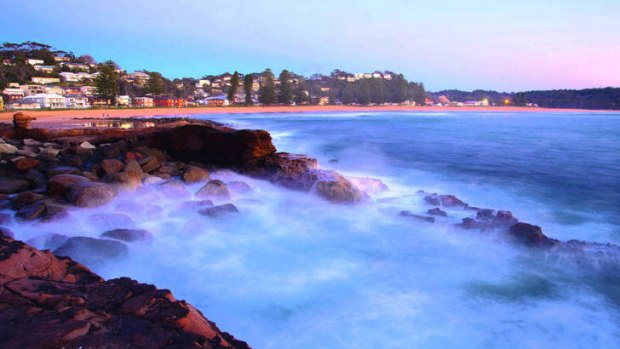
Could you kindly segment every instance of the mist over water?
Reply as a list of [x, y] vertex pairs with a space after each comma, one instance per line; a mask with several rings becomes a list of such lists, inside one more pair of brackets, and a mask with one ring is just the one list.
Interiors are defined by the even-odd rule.
[[547, 235], [563, 240], [576, 239], [620, 244], [620, 114], [593, 115], [495, 114], [460, 113], [440, 114], [387, 113], [359, 114], [327, 114], [211, 115], [204, 117], [248, 128], [262, 128], [270, 131], [278, 150], [317, 156], [322, 167], [338, 170], [349, 176], [381, 178], [390, 189], [357, 206], [333, 205], [313, 195], [288, 191], [268, 183], [222, 170], [211, 175], [224, 181], [243, 180], [254, 189], [249, 193], [233, 193], [231, 200], [242, 214], [209, 219], [187, 204], [203, 183], [186, 186], [187, 196], [165, 194], [156, 186], [145, 186], [132, 193], [123, 193], [111, 203], [97, 209], [73, 209], [68, 220], [47, 224], [18, 223], [9, 227], [20, 239], [27, 240], [50, 233], [97, 237], [107, 229], [136, 227], [147, 229], [155, 235], [151, 242], [131, 243], [128, 258], [90, 266], [105, 278], [128, 276], [172, 290], [178, 299], [186, 299], [222, 328], [258, 348], [620, 348], [620, 263], [617, 255], [573, 255], [533, 250], [513, 245], [497, 234], [458, 230], [452, 226], [469, 213], [447, 209], [449, 217], [430, 224], [398, 217], [401, 210], [423, 213], [429, 208], [417, 193], [418, 189], [456, 195], [473, 206], [511, 210], [520, 220], [540, 225]]

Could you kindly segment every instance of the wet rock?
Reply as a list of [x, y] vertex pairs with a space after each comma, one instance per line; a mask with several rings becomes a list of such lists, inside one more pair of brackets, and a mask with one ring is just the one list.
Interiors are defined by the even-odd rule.
[[252, 187], [245, 182], [241, 181], [232, 181], [227, 184], [227, 185], [230, 190], [234, 193], [241, 194], [245, 194], [250, 193], [253, 191]]
[[315, 171], [318, 166], [317, 160], [303, 155], [284, 153], [276, 153], [265, 157], [262, 170], [256, 174], [260, 177], [266, 177], [272, 182], [289, 189], [304, 191], [310, 191], [315, 184], [318, 178], [318, 171]]
[[152, 156], [148, 156], [144, 158], [139, 162], [139, 163], [143, 172], [146, 173], [151, 173], [160, 168], [161, 164], [157, 157]]
[[12, 219], [12, 215], [7, 213], [0, 213], [0, 225], [3, 225], [11, 223]]
[[223, 199], [230, 198], [230, 193], [226, 184], [220, 180], [214, 179], [216, 180], [210, 180], [202, 187], [195, 193], [195, 196], [199, 198], [208, 197], [221, 198]]
[[[14, 233], [8, 229], [6, 228], [0, 227], [0, 239], [7, 238], [14, 238]], [[0, 269], [0, 274], [2, 274], [2, 269]], [[0, 252], [2, 251], [2, 247], [0, 247]]]
[[42, 218], [45, 213], [47, 208], [45, 202], [40, 202], [29, 205], [23, 207], [17, 211], [16, 216], [24, 220], [34, 220], [40, 218]]
[[97, 181], [100, 179], [98, 175], [96, 173], [87, 171], [83, 171], [82, 173], [81, 171], [81, 175], [86, 178], [92, 181]]
[[31, 191], [27, 191], [19, 194], [12, 198], [12, 210], [19, 210], [24, 207], [32, 204], [38, 201], [40, 201], [46, 198], [46, 196], [41, 194], [35, 193]]
[[8, 178], [4, 177], [0, 177], [0, 194], [12, 194], [21, 192], [30, 189], [30, 184], [27, 180]]
[[10, 144], [6, 143], [0, 143], [0, 154], [13, 154], [17, 153], [18, 149], [18, 148]]
[[185, 209], [193, 209], [198, 208], [209, 207], [214, 205], [213, 201], [209, 200], [192, 200], [190, 201], [186, 201], [180, 204], [178, 208]]
[[31, 169], [24, 174], [24, 178], [35, 184], [40, 185], [45, 185], [47, 181], [45, 175], [36, 169]]
[[49, 222], [53, 222], [59, 220], [67, 218], [69, 215], [67, 209], [61, 206], [52, 205], [46, 202], [46, 210], [44, 214], [41, 218], [41, 222], [45, 223]]
[[39, 165], [40, 161], [34, 158], [30, 157], [22, 157], [22, 158], [15, 162], [15, 166], [18, 171], [27, 171]]
[[142, 229], [116, 229], [110, 230], [105, 232], [101, 234], [101, 237], [114, 239], [127, 242], [143, 241], [147, 241], [152, 239], [152, 235], [149, 231]]
[[96, 146], [95, 146], [87, 141], [84, 141], [78, 146], [85, 149], [96, 149]]
[[430, 223], [434, 223], [435, 222], [435, 218], [426, 216], [418, 215], [406, 210], [404, 210], [400, 212], [400, 216], [403, 217], [413, 219], [419, 221]]
[[103, 230], [111, 230], [121, 228], [127, 228], [132, 227], [136, 224], [128, 215], [120, 213], [94, 213], [87, 218], [86, 223], [92, 226], [98, 227]]
[[28, 244], [39, 247], [42, 249], [52, 250], [57, 248], [64, 244], [68, 239], [69, 237], [65, 235], [53, 233], [49, 233], [51, 234], [47, 234], [33, 238], [27, 241]]
[[70, 174], [62, 174], [52, 177], [48, 182], [48, 192], [52, 195], [62, 196], [74, 205], [81, 207], [93, 207], [102, 205], [112, 201], [116, 194], [114, 190], [105, 184], [91, 181], [84, 177]]
[[50, 147], [43, 147], [39, 148], [39, 153], [43, 155], [47, 155], [53, 157], [55, 157], [59, 155], [60, 151], [61, 150]]
[[62, 174], [64, 174], [79, 175], [81, 171], [80, 170], [79, 168], [71, 166], [56, 166], [48, 170], [48, 176], [51, 177]]
[[123, 169], [125, 165], [120, 161], [116, 159], [105, 159], [101, 162], [101, 166], [103, 170], [104, 170], [106, 174], [114, 174], [119, 172]]
[[331, 202], [338, 203], [356, 203], [362, 200], [362, 193], [348, 180], [336, 172], [328, 171], [322, 173], [316, 183], [315, 188], [316, 191], [319, 196]]
[[148, 175], [143, 179], [143, 184], [146, 185], [150, 185], [159, 184], [165, 181], [161, 178], [160, 177]]
[[61, 256], [67, 256], [81, 263], [92, 265], [102, 264], [113, 259], [117, 259], [125, 257], [128, 255], [128, 249], [126, 245], [120, 242], [111, 240], [86, 237], [71, 237], [62, 245], [55, 250], [54, 249], [54, 254]]
[[210, 217], [218, 217], [231, 214], [238, 214], [239, 212], [236, 206], [230, 203], [225, 204], [206, 208], [201, 210], [198, 212], [202, 215]]
[[87, 183], [90, 181], [85, 177], [72, 174], [60, 174], [56, 175], [49, 179], [47, 186], [48, 191], [50, 195], [66, 197], [70, 193], [73, 187], [83, 183]]
[[190, 195], [185, 186], [183, 182], [177, 179], [170, 179], [158, 185], [160, 192], [169, 197], [173, 197], [180, 198], [186, 197]]
[[124, 168], [124, 176], [121, 177], [126, 179], [123, 183], [131, 184], [136, 187], [142, 183], [142, 178], [144, 173], [138, 162], [134, 160], [129, 160], [126, 164]]
[[538, 226], [533, 225], [526, 223], [517, 223], [510, 227], [507, 233], [518, 242], [530, 247], [550, 247], [555, 245], [559, 243], [559, 241], [554, 239], [549, 238], [543, 234], [542, 229]]
[[196, 166], [191, 165], [188, 166], [183, 174], [183, 180], [187, 183], [194, 183], [207, 180], [209, 179], [209, 170]]
[[424, 200], [428, 203], [434, 206], [451, 207], [457, 207], [466, 208], [468, 205], [454, 195], [444, 195], [432, 194], [425, 197], [424, 196]]
[[388, 190], [388, 186], [378, 179], [372, 178], [368, 178], [350, 177], [349, 179], [356, 187], [365, 192], [369, 194], [378, 194], [384, 192]]
[[434, 209], [430, 209], [426, 212], [430, 215], [435, 216], [446, 217], [448, 216], [447, 213], [439, 208], [432, 208]]

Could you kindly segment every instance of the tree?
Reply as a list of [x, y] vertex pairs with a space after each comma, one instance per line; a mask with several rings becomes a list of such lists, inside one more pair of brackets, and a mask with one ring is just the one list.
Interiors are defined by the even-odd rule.
[[343, 104], [347, 105], [351, 104], [355, 102], [355, 95], [354, 90], [351, 84], [347, 84], [342, 93], [342, 95], [341, 100]]
[[231, 85], [228, 91], [227, 97], [230, 103], [233, 103], [235, 94], [239, 84], [239, 75], [237, 71], [235, 71], [231, 79]]
[[261, 104], [268, 105], [274, 104], [276, 102], [275, 87], [274, 76], [271, 69], [266, 69], [261, 75], [261, 82], [259, 92], [259, 101]]
[[245, 100], [245, 104], [248, 105], [252, 105], [253, 103], [252, 96], [253, 86], [254, 80], [252, 75], [250, 74], [246, 74], [244, 78], [244, 84]]
[[389, 98], [390, 102], [395, 103], [402, 103], [406, 101], [408, 96], [408, 86], [407, 81], [402, 74], [397, 74], [391, 82], [390, 94]]
[[291, 81], [290, 83], [291, 78], [290, 74], [288, 70], [283, 70], [279, 76], [280, 86], [278, 97], [278, 102], [286, 105], [290, 105], [292, 96]]
[[159, 95], [163, 94], [165, 90], [164, 79], [160, 73], [156, 72], [148, 72], [149, 78], [145, 85], [145, 92], [154, 95]]
[[102, 99], [106, 100], [113, 105], [115, 105], [115, 98], [118, 94], [119, 90], [117, 79], [116, 66], [114, 62], [109, 60], [99, 65], [99, 74], [95, 79], [95, 83], [97, 90], [97, 96]]

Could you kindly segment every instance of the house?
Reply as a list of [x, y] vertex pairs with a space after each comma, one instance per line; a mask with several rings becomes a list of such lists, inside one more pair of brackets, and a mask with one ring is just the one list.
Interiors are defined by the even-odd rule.
[[56, 55], [58, 56], [54, 56], [54, 60], [58, 63], [62, 62], [66, 62], [70, 61], [70, 58], [65, 56], [60, 56]]
[[32, 67], [37, 71], [44, 73], [52, 73], [56, 67], [52, 65], [36, 65]]
[[44, 60], [38, 59], [27, 59], [27, 63], [33, 66], [38, 65], [40, 65], [44, 64]]
[[185, 107], [186, 105], [186, 100], [184, 99], [171, 97], [161, 96], [163, 97], [158, 97], [154, 98], [154, 106], [157, 107]]
[[392, 74], [388, 73], [384, 74], [383, 73], [383, 78], [386, 80], [392, 80], [393, 77]]
[[209, 80], [205, 79], [200, 79], [200, 81], [199, 79], [195, 85], [196, 88], [204, 88], [205, 85], [210, 87], [211, 83]]
[[67, 108], [78, 109], [83, 109], [90, 108], [90, 104], [88, 99], [89, 98], [83, 95], [67, 95], [64, 97], [65, 101], [65, 107]]
[[59, 74], [63, 81], [68, 82], [77, 82], [79, 81], [78, 76], [76, 73], [70, 72], [60, 72]]
[[150, 75], [144, 72], [140, 71], [135, 71], [135, 72], [123, 76], [124, 81], [135, 83], [135, 84], [143, 87], [150, 78]]
[[147, 97], [137, 97], [132, 99], [134, 108], [135, 107], [151, 108], [154, 106], [154, 102], [153, 98]]
[[115, 101], [116, 99], [116, 105], [119, 106], [130, 106], [131, 104], [131, 98], [127, 95], [118, 95], [120, 96], [116, 96]]
[[31, 80], [33, 83], [42, 84], [42, 85], [47, 84], [51, 84], [60, 82], [60, 80], [59, 78], [49, 77], [32, 77]]
[[87, 96], [92, 96], [96, 94], [97, 92], [97, 91], [96, 87], [92, 86], [84, 86], [80, 87], [80, 89], [81, 94], [83, 94]]
[[79, 72], [78, 71], [77, 76], [78, 81], [91, 81], [95, 79], [95, 75], [84, 72]]
[[0, 96], [0, 111], [4, 110], [4, 101], [2, 96]]
[[89, 71], [90, 67], [87, 65], [79, 63], [67, 62], [63, 62], [65, 63], [61, 63], [61, 65], [67, 68], [72, 70]]
[[379, 72], [376, 72], [372, 73], [372, 78], [376, 79], [380, 79], [382, 78], [382, 74]]
[[65, 108], [65, 101], [64, 97], [59, 95], [53, 94], [39, 93], [41, 94], [36, 94], [27, 96], [20, 100], [29, 103], [37, 103], [43, 108], [57, 109], [58, 108]]
[[320, 97], [318, 103], [318, 105], [327, 105], [331, 102], [330, 101], [329, 97]]
[[45, 87], [40, 85], [20, 85], [20, 87], [19, 88], [23, 90], [26, 96], [45, 93]]
[[203, 100], [205, 105], [210, 106], [216, 106], [220, 107], [223, 106], [227, 106], [229, 105], [229, 101], [226, 97], [225, 95], [217, 95], [219, 96], [208, 97]]
[[66, 93], [64, 89], [62, 87], [58, 86], [45, 86], [45, 93], [50, 94], [65, 95]]
[[40, 109], [41, 107], [39, 103], [26, 101], [25, 101], [21, 99], [13, 101], [12, 101], [6, 105], [6, 109], [9, 110], [27, 110]]
[[81, 87], [66, 87], [62, 90], [64, 90], [64, 95], [69, 95], [74, 94], [72, 95], [80, 94], [84, 94], [82, 91]]
[[25, 91], [19, 88], [4, 88], [6, 89], [2, 90], [2, 94], [3, 94], [7, 96], [9, 100], [17, 100], [23, 98], [25, 95]]

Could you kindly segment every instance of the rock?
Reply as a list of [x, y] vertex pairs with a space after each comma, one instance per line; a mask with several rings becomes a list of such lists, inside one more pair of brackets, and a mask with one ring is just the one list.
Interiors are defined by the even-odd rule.
[[236, 206], [230, 203], [225, 204], [206, 208], [198, 211], [202, 215], [212, 217], [218, 217], [230, 214], [238, 214], [239, 212]]
[[317, 160], [303, 155], [284, 153], [276, 153], [265, 157], [263, 167], [257, 174], [260, 177], [266, 177], [272, 182], [289, 189], [304, 191], [310, 191], [314, 186], [318, 178], [318, 173], [316, 169], [318, 166]]
[[448, 216], [446, 212], [438, 208], [432, 208], [434, 209], [430, 209], [426, 212], [430, 215], [435, 216], [446, 217]]
[[102, 205], [112, 201], [116, 194], [114, 190], [105, 184], [96, 182], [92, 182], [85, 177], [68, 174], [60, 174], [49, 179], [48, 186], [48, 192], [52, 195], [62, 196], [74, 205], [81, 207], [93, 207]]
[[13, 154], [17, 153], [18, 149], [18, 148], [10, 144], [6, 143], [0, 143], [0, 154]]
[[33, 204], [29, 205], [23, 207], [17, 211], [16, 216], [24, 220], [32, 220], [42, 218], [46, 211], [46, 204], [43, 202], [38, 202]]
[[41, 144], [42, 143], [33, 139], [27, 138], [26, 138], [22, 140], [23, 144], [23, 145], [30, 146], [40, 146]]
[[27, 241], [28, 244], [39, 247], [43, 249], [53, 250], [59, 247], [66, 242], [69, 238], [68, 236], [60, 234], [51, 233], [47, 234], [33, 238]]
[[[160, 290], [151, 285], [142, 284], [127, 278], [104, 280], [82, 265], [68, 258], [59, 258], [49, 252], [41, 251], [4, 235], [0, 235], [0, 315], [0, 347], [9, 349], [20, 348], [156, 348], [250, 349], [246, 343], [235, 339], [230, 334], [220, 331], [214, 323], [206, 319], [200, 312], [184, 301], [177, 301], [168, 290]], [[110, 243], [120, 243], [108, 240], [101, 240]]]
[[174, 197], [179, 198], [186, 197], [190, 195], [184, 185], [183, 182], [177, 179], [170, 179], [158, 185], [161, 193], [169, 197]]
[[533, 225], [526, 223], [517, 223], [510, 227], [507, 233], [518, 242], [527, 246], [532, 247], [550, 247], [555, 245], [559, 243], [559, 241], [554, 239], [549, 238], [543, 234], [542, 229], [538, 226]]
[[12, 215], [7, 213], [0, 213], [0, 226], [3, 225], [10, 223], [12, 220]]
[[209, 179], [209, 171], [206, 169], [197, 166], [189, 165], [183, 174], [183, 180], [187, 183], [194, 183], [204, 181]]
[[87, 171], [84, 171], [79, 174], [86, 178], [94, 182], [94, 181], [98, 181], [99, 179], [98, 175], [96, 173]]
[[122, 228], [127, 228], [132, 227], [136, 224], [128, 215], [120, 213], [94, 213], [87, 218], [86, 223], [92, 226], [98, 227], [102, 230], [110, 230]]
[[120, 172], [124, 167], [125, 165], [120, 161], [116, 159], [106, 159], [101, 162], [101, 165], [106, 174], [112, 174]]
[[144, 173], [138, 162], [134, 160], [129, 160], [126, 164], [124, 168], [124, 172], [131, 183], [133, 183], [139, 185], [142, 183], [142, 178], [144, 174]]
[[0, 177], [0, 194], [13, 194], [21, 192], [30, 189], [30, 184], [27, 180], [8, 178], [4, 177]]
[[192, 200], [190, 201], [186, 201], [180, 204], [178, 208], [185, 209], [192, 209], [199, 208], [207, 206], [212, 206], [215, 204], [210, 200]]
[[27, 171], [39, 165], [40, 161], [34, 158], [30, 157], [24, 157], [15, 162], [16, 169], [19, 171]]
[[251, 193], [253, 191], [252, 187], [247, 184], [246, 182], [240, 181], [232, 181], [227, 184], [227, 185], [230, 190], [234, 193], [241, 194]]
[[101, 234], [101, 237], [114, 239], [128, 242], [143, 241], [151, 240], [153, 236], [149, 231], [141, 229], [116, 229], [110, 230], [105, 232]]
[[71, 166], [57, 166], [53, 167], [47, 171], [49, 177], [51, 177], [62, 174], [79, 175], [81, 172], [79, 168]]
[[128, 254], [128, 249], [126, 245], [120, 242], [111, 240], [86, 237], [71, 237], [62, 245], [55, 250], [54, 253], [59, 256], [67, 256], [81, 263], [89, 265], [94, 265], [103, 264], [111, 259], [125, 258]]
[[42, 218], [41, 217], [41, 222], [45, 223], [49, 222], [53, 222], [59, 220], [67, 218], [69, 215], [67, 209], [61, 206], [52, 205], [50, 204], [46, 204], [46, 211]]
[[148, 156], [144, 158], [139, 162], [139, 163], [143, 172], [145, 173], [149, 173], [153, 172], [162, 166], [160, 162], [156, 157], [152, 156]]
[[46, 148], [40, 147], [39, 149], [39, 153], [43, 155], [46, 155], [54, 157], [57, 156], [61, 152], [59, 151], [61, 150], [50, 147], [44, 147]]
[[32, 169], [28, 170], [24, 176], [24, 178], [28, 180], [33, 183], [41, 186], [46, 184], [47, 179], [46, 179], [45, 175], [36, 169]]
[[369, 194], [378, 194], [384, 192], [388, 190], [388, 186], [384, 184], [381, 180], [373, 178], [350, 177], [349, 179], [356, 187], [365, 192]]
[[362, 193], [349, 181], [338, 173], [330, 171], [324, 171], [321, 175], [316, 183], [315, 188], [316, 191], [319, 196], [335, 203], [356, 203], [362, 200]]
[[453, 195], [444, 195], [432, 194], [425, 197], [424, 196], [424, 200], [428, 203], [435, 206], [450, 207], [459, 207], [466, 208], [468, 205]]
[[156, 176], [154, 176], [149, 175], [144, 178], [143, 183], [145, 185], [150, 185], [159, 184], [165, 181], [161, 178]]
[[96, 149], [96, 146], [93, 145], [87, 141], [82, 142], [79, 146], [82, 148], [87, 149]]
[[[0, 240], [6, 238], [14, 238], [14, 233], [8, 229], [0, 227]], [[3, 273], [3, 271], [1, 268], [0, 270], [0, 275], [4, 274]], [[0, 252], [2, 251], [2, 247], [0, 247]], [[1, 257], [3, 255], [1, 254], [0, 254]], [[1, 240], [0, 242], [1, 244]]]
[[85, 177], [72, 174], [60, 174], [54, 176], [50, 178], [47, 185], [48, 193], [51, 195], [56, 196], [67, 197], [70, 193], [73, 187], [85, 183], [91, 182]]
[[225, 199], [230, 198], [230, 193], [225, 183], [220, 180], [214, 179], [216, 180], [210, 180], [202, 187], [195, 193], [195, 196], [199, 198], [210, 197], [220, 198]]
[[434, 217], [430, 217], [418, 215], [406, 210], [404, 210], [400, 212], [400, 216], [403, 217], [414, 219], [420, 221], [431, 223], [435, 223], [435, 219]]
[[32, 204], [38, 201], [40, 201], [46, 198], [46, 196], [41, 194], [35, 193], [31, 191], [27, 191], [19, 194], [12, 198], [12, 210], [19, 210], [24, 207]]
[[15, 129], [30, 129], [31, 127], [32, 121], [36, 120], [36, 118], [25, 114], [21, 112], [19, 112], [13, 115], [13, 124]]

